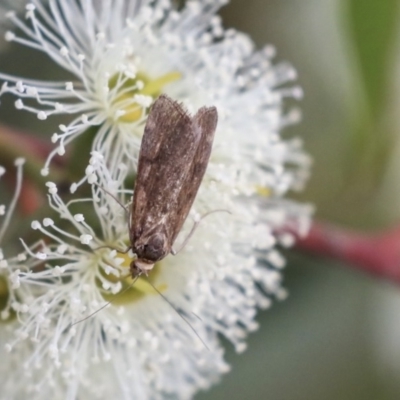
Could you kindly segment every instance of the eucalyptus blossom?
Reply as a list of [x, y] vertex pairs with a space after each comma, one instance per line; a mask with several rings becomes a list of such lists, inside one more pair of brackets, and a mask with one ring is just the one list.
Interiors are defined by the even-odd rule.
[[[11, 309], [19, 323], [13, 325], [4, 347], [18, 366], [8, 381], [24, 375], [25, 385], [7, 385], [7, 397], [60, 398], [190, 399], [198, 391], [215, 383], [229, 368], [224, 359], [221, 336], [229, 340], [238, 352], [246, 350], [246, 335], [259, 327], [255, 319], [258, 308], [268, 308], [274, 299], [285, 299], [281, 270], [286, 265], [279, 248], [292, 246], [295, 233], [306, 233], [312, 209], [285, 198], [289, 191], [300, 189], [308, 175], [310, 161], [298, 139], [284, 141], [280, 135], [281, 128], [298, 120], [298, 111], [284, 112], [284, 98], [301, 98], [302, 90], [291, 83], [296, 77], [295, 69], [286, 64], [273, 65], [274, 49], [269, 46], [257, 52], [248, 36], [234, 30], [224, 30], [216, 12], [225, 1], [188, 1], [181, 10], [168, 0], [140, 1], [51, 0], [47, 2], [37, 0], [27, 4], [25, 21], [12, 12], [8, 17], [20, 30], [6, 33], [6, 40], [43, 52], [70, 75], [68, 80], [59, 82], [0, 74], [3, 84], [0, 95], [13, 94], [17, 109], [35, 113], [46, 129], [46, 120], [56, 115], [69, 117], [69, 121], [50, 134], [55, 147], [45, 163], [42, 173], [47, 175], [55, 154], [64, 155], [67, 146], [82, 135], [93, 135], [90, 159], [79, 180], [71, 185], [74, 200], [64, 202], [56, 182], [47, 182], [49, 204], [55, 216], [33, 221], [31, 226], [42, 239], [33, 245], [22, 241], [27, 262], [23, 269], [13, 265], [8, 272], [17, 289]], [[152, 103], [162, 93], [166, 93], [192, 111], [205, 105], [218, 107], [219, 120], [211, 159], [191, 212], [177, 240], [177, 246], [184, 242], [194, 223], [201, 221], [188, 243], [177, 256], [170, 255], [157, 264], [148, 275], [132, 280], [128, 266], [136, 256], [129, 249], [129, 214], [143, 129]], [[90, 157], [75, 147], [75, 157]]]

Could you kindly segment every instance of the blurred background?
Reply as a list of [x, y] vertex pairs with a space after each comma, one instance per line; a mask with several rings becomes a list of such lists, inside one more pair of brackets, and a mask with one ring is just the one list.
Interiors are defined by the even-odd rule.
[[[305, 96], [300, 105], [303, 115], [303, 122], [286, 130], [284, 134], [300, 136], [315, 161], [311, 179], [300, 199], [317, 205], [316, 218], [346, 227], [373, 233], [398, 225], [400, 213], [400, 150], [399, 146], [400, 130], [399, 104], [400, 96], [400, 13], [398, 0], [233, 0], [221, 11], [225, 26], [233, 27], [250, 34], [258, 47], [268, 44], [275, 45], [277, 52], [276, 62], [287, 61], [296, 67]], [[290, 295], [286, 301], [274, 305], [271, 310], [259, 313], [260, 330], [249, 336], [248, 350], [240, 356], [228, 350], [227, 356], [233, 370], [212, 391], [197, 396], [197, 400], [241, 399], [298, 400], [400, 400], [400, 287], [364, 274], [337, 262], [289, 251], [284, 280]]]
[[[294, 195], [298, 200], [316, 204], [316, 218], [350, 228], [372, 233], [398, 225], [400, 213], [400, 178], [397, 171], [400, 167], [400, 114], [397, 110], [400, 102], [400, 0], [232, 0], [221, 12], [225, 26], [247, 32], [259, 47], [272, 43], [277, 49], [276, 62], [289, 62], [298, 70], [298, 81], [306, 95], [300, 104], [287, 104], [302, 109], [303, 122], [284, 131], [286, 137], [298, 136], [304, 140], [305, 148], [315, 161], [312, 175], [305, 192]], [[284, 272], [285, 286], [290, 294], [288, 299], [259, 314], [260, 329], [249, 336], [248, 351], [238, 356], [227, 342], [227, 358], [232, 366], [232, 372], [224, 377], [221, 384], [197, 396], [195, 400], [322, 400], [400, 400], [400, 286], [376, 279], [337, 262], [290, 250], [287, 254], [288, 263]], [[0, 122], [19, 128], [40, 132], [42, 124], [34, 115], [15, 113], [13, 98], [4, 98], [0, 112]], [[14, 52], [6, 49], [0, 56], [0, 70], [32, 76], [30, 51]], [[54, 69], [54, 64], [32, 52], [39, 67], [35, 73], [37, 78], [64, 79], [63, 71]], [[44, 133], [49, 132], [49, 119]]]

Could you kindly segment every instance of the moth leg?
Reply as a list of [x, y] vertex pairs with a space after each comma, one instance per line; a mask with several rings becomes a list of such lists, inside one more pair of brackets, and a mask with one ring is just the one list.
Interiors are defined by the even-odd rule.
[[226, 212], [230, 214], [232, 214], [229, 210], [223, 209], [216, 209], [218, 210], [213, 210], [208, 212], [204, 214], [196, 221], [194, 223], [189, 233], [180, 246], [177, 250], [171, 249], [171, 254], [173, 255], [177, 255], [186, 245], [196, 230], [202, 220], [211, 214], [218, 212]]

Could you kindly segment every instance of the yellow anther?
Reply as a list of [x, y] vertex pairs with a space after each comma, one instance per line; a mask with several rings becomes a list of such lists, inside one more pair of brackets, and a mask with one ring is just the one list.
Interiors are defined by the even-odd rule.
[[256, 193], [261, 196], [264, 197], [270, 197], [272, 193], [270, 188], [261, 186], [256, 186]]
[[[181, 73], [174, 71], [153, 79], [143, 73], [139, 72], [136, 74], [135, 78], [125, 78], [118, 90], [124, 93], [118, 93], [114, 99], [113, 104], [124, 110], [124, 114], [119, 117], [119, 121], [129, 123], [137, 121], [144, 117], [144, 107], [133, 100], [135, 95], [151, 96], [154, 99], [162, 93], [165, 86], [182, 78]], [[109, 81], [109, 87], [111, 90], [116, 88], [117, 85], [120, 80], [120, 75], [114, 75]]]
[[159, 295], [152, 285], [160, 292], [164, 292], [167, 288], [167, 284], [156, 282], [160, 274], [160, 263], [155, 264], [155, 265], [148, 277], [143, 276], [135, 280], [134, 284], [132, 285], [133, 279], [129, 270], [132, 259], [127, 253], [117, 253], [117, 257], [123, 259], [123, 262], [119, 266], [127, 270], [123, 277], [119, 278], [112, 274], [106, 275], [103, 271], [102, 274], [104, 278], [113, 283], [120, 281], [122, 284], [122, 288], [119, 293], [115, 294], [103, 293], [103, 298], [107, 301], [112, 301], [113, 304], [118, 305], [122, 305], [132, 303], [142, 298], [147, 295]]

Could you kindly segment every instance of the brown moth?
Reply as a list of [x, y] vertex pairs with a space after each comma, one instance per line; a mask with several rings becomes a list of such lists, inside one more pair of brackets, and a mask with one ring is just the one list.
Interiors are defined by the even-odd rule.
[[154, 103], [151, 108], [148, 116], [140, 149], [129, 231], [131, 245], [130, 248], [137, 256], [130, 265], [130, 270], [133, 277], [143, 274], [147, 274], [153, 267], [156, 262], [162, 260], [170, 253], [175, 254], [172, 247], [188, 215], [208, 165], [218, 118], [216, 107], [202, 107], [192, 118], [182, 105], [165, 95], [161, 95]]

